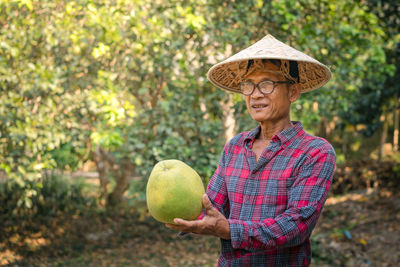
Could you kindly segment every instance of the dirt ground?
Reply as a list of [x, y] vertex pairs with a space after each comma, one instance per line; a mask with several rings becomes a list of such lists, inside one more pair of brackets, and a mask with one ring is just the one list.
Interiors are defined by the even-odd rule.
[[[125, 210], [111, 214], [100, 211], [71, 216], [59, 216], [54, 219], [35, 222], [27, 222], [18, 228], [0, 229], [0, 266], [163, 266], [216, 266], [220, 241], [212, 237], [190, 236], [179, 238], [174, 231], [166, 228], [149, 217], [140, 216], [135, 211]], [[361, 192], [328, 198], [320, 219], [312, 236], [313, 255], [312, 266], [397, 266], [400, 261], [400, 252], [399, 248], [400, 238], [400, 197], [387, 192]]]
[[340, 197], [330, 198], [327, 201], [322, 215], [312, 236], [314, 257], [314, 266], [398, 266], [400, 259], [400, 252], [399, 248], [400, 238], [400, 197], [388, 192], [375, 193], [375, 192], [368, 193], [364, 191], [359, 193], [348, 194]]

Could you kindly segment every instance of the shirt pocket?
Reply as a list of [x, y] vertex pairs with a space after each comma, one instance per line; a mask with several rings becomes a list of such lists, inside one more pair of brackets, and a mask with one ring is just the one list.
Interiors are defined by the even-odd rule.
[[272, 218], [276, 217], [280, 214], [284, 213], [287, 208], [288, 201], [289, 195], [289, 191], [295, 181], [296, 177], [279, 177], [275, 178], [271, 177], [265, 180], [264, 189], [262, 189], [263, 195], [260, 194], [258, 197], [262, 197], [261, 203], [259, 199], [255, 201], [261, 204], [260, 211], [261, 219]]

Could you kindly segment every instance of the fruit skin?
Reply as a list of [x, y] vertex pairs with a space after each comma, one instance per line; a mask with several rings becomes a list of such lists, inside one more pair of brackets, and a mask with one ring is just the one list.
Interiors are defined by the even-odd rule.
[[147, 184], [146, 193], [147, 205], [151, 215], [158, 221], [165, 223], [173, 223], [173, 218], [180, 218], [188, 220], [194, 220], [202, 213], [202, 197], [205, 192], [203, 183], [200, 177], [196, 171], [182, 161], [171, 159], [158, 162], [154, 167], [151, 173]]

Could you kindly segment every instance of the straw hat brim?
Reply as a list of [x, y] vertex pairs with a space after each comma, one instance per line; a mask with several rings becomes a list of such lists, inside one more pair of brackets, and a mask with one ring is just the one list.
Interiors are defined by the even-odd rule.
[[251, 59], [275, 59], [291, 61], [295, 61], [298, 63], [299, 81], [302, 87], [302, 93], [311, 91], [321, 87], [327, 83], [331, 77], [331, 72], [328, 67], [311, 57], [283, 43], [276, 39], [271, 35], [266, 35], [263, 39], [223, 61], [212, 66], [207, 73], [207, 77], [211, 83], [220, 88], [231, 92], [240, 93], [239, 84], [243, 79], [244, 71], [243, 66], [248, 66], [242, 62], [246, 62]]

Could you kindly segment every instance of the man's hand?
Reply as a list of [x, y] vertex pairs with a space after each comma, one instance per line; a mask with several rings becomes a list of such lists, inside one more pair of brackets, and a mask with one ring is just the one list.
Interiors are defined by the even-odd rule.
[[213, 235], [225, 239], [230, 239], [230, 231], [229, 224], [227, 220], [224, 215], [220, 213], [217, 209], [213, 207], [207, 195], [205, 193], [202, 198], [203, 208], [204, 206], [206, 214], [201, 220], [189, 221], [178, 218], [174, 218], [174, 224], [166, 224], [166, 227], [177, 230], [183, 232], [192, 232], [197, 234], [206, 235]]

